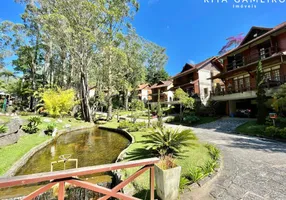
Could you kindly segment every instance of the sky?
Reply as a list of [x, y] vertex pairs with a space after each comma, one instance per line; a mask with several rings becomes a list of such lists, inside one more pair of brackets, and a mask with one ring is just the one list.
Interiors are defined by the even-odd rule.
[[[136, 29], [138, 34], [147, 39], [167, 49], [167, 54], [169, 59], [166, 68], [167, 72], [172, 76], [180, 72], [185, 63], [198, 63], [212, 56], [218, 55], [219, 50], [227, 43], [226, 38], [243, 33], [246, 35], [252, 26], [273, 27], [285, 21], [286, 21], [286, 0], [139, 0], [140, 4], [140, 8], [133, 21], [133, 25]], [[0, 20], [9, 20], [15, 22], [21, 22], [20, 14], [24, 11], [23, 6], [17, 4], [12, 0], [0, 0]], [[248, 5], [252, 8], [233, 8], [233, 6], [240, 6], [242, 5]]]

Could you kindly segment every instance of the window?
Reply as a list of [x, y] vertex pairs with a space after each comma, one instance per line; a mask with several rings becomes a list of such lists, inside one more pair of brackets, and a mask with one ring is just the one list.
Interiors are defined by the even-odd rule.
[[239, 88], [242, 89], [244, 88], [244, 83], [243, 79], [239, 79]]
[[262, 59], [266, 58], [265, 52], [265, 48], [261, 48], [260, 51], [260, 58]]
[[238, 91], [238, 81], [236, 80], [234, 80], [234, 83], [235, 91]]
[[207, 97], [209, 93], [208, 90], [208, 88], [204, 88], [204, 97]]
[[250, 88], [250, 78], [249, 77], [245, 77], [244, 79], [245, 83], [245, 88], [249, 90]]
[[265, 80], [268, 81], [266, 80], [271, 80], [271, 72], [269, 71], [270, 72], [265, 72], [264, 76], [265, 74]]
[[233, 60], [232, 63], [233, 69], [237, 68], [236, 60]]
[[278, 70], [274, 70], [273, 73], [273, 80], [280, 81], [280, 71]]

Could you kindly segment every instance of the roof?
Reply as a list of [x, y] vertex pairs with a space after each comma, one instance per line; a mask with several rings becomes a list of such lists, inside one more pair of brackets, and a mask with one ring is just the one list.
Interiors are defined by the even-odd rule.
[[151, 87], [150, 86], [147, 82], [147, 84], [143, 84], [139, 85], [137, 89], [135, 90], [141, 90], [147, 87]]
[[174, 82], [170, 81], [159, 81], [159, 83], [157, 83], [151, 86], [151, 89], [159, 88], [171, 86], [170, 85]]
[[[194, 65], [187, 63], [186, 64], [183, 68], [182, 72], [179, 73], [172, 78], [176, 78], [189, 74], [202, 68], [205, 67], [205, 63], [206, 65], [209, 61], [210, 62], [216, 58], [215, 56], [212, 57], [207, 59], [199, 63]], [[186, 67], [187, 66], [192, 67], [190, 68], [189, 69], [184, 71], [184, 70]]]
[[247, 38], [251, 31], [255, 28], [263, 29], [265, 30], [269, 29], [270, 30], [265, 33], [259, 36], [252, 40], [245, 43], [244, 44], [245, 40], [243, 40], [239, 46], [231, 50], [230, 50], [224, 54], [217, 58], [218, 59], [219, 59], [226, 56], [227, 55], [231, 53], [248, 45], [249, 45], [254, 42], [275, 32], [284, 28], [286, 28], [286, 21], [278, 25], [271, 29], [272, 28], [259, 27], [255, 27], [255, 26], [251, 28], [249, 32], [245, 38]]

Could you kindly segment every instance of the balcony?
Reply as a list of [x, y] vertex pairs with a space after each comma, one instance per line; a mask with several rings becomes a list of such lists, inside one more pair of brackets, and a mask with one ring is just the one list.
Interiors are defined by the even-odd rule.
[[[256, 98], [256, 86], [254, 87], [247, 87], [241, 86], [236, 89], [231, 87], [226, 89], [222, 89], [219, 91], [212, 91], [211, 94], [211, 98], [216, 101], [234, 100], [243, 99]], [[275, 91], [277, 90], [278, 86], [282, 85], [282, 84], [286, 83], [286, 75], [282, 76], [280, 76], [280, 80], [279, 81], [275, 80], [272, 80], [268, 79], [268, 80], [264, 82], [263, 87], [265, 88], [266, 92], [266, 96], [272, 96]]]
[[260, 61], [258, 60], [263, 60], [270, 57], [274, 54], [278, 52], [278, 46], [274, 47], [260, 48], [256, 53], [250, 54], [246, 56], [242, 56], [237, 55], [233, 60], [229, 60], [230, 64], [229, 62], [226, 66], [228, 72], [229, 71], [242, 67], [243, 67], [248, 65]]

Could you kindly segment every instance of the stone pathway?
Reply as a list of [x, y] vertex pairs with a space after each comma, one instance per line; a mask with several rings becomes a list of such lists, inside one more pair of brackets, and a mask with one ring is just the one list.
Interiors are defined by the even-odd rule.
[[[200, 127], [192, 128], [201, 141], [212, 143], [218, 146], [221, 150], [223, 158], [223, 168], [216, 178], [200, 188], [191, 192], [187, 192], [181, 195], [181, 200], [211, 199], [232, 200], [240, 199], [247, 200], [258, 200], [269, 199], [286, 200], [286, 143], [284, 143], [240, 135], [231, 134], [235, 127], [245, 122], [245, 119], [235, 119], [226, 118], [207, 124], [200, 125]], [[181, 127], [185, 129], [189, 127]], [[167, 125], [172, 127], [173, 125]]]

